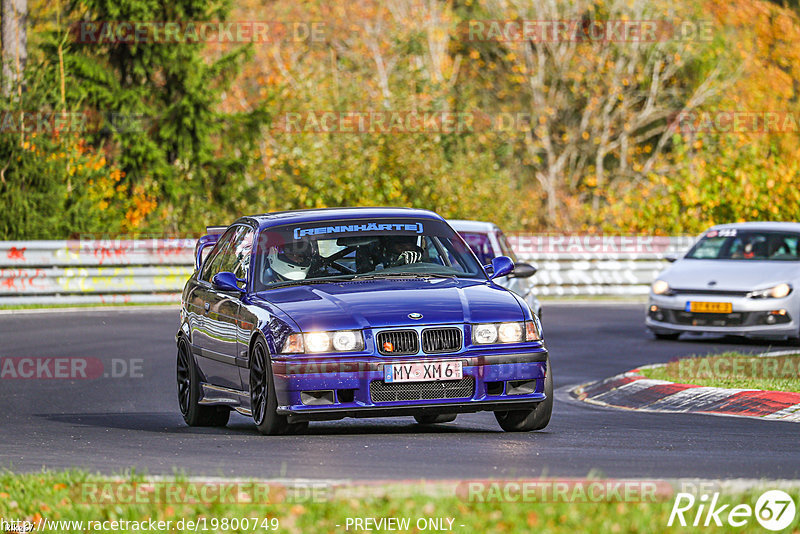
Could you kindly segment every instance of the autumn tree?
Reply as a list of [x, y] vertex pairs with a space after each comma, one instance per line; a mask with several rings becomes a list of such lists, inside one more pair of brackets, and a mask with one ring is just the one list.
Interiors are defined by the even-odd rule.
[[[574, 204], [585, 205], [596, 212], [606, 200], [606, 192], [618, 181], [633, 182], [651, 172], [664, 171], [656, 168], [660, 155], [670, 148], [671, 118], [680, 112], [697, 108], [720, 91], [719, 68], [704, 71], [700, 64], [708, 63], [700, 33], [687, 38], [680, 34], [681, 23], [689, 21], [687, 11], [679, 12], [648, 0], [599, 2], [527, 2], [512, 0], [494, 0], [488, 4], [487, 18], [515, 21], [542, 21], [541, 33], [531, 38], [499, 38], [497, 44], [505, 51], [500, 58], [519, 97], [512, 105], [528, 112], [531, 125], [522, 132], [519, 141], [524, 150], [528, 171], [541, 187], [545, 195], [547, 220], [561, 227], [574, 227], [582, 221], [581, 214], [570, 212], [563, 199], [579, 197]], [[625, 21], [637, 21], [639, 32], [627, 37], [614, 32], [614, 25]], [[563, 21], [565, 26], [546, 25], [546, 21]], [[665, 27], [664, 21], [676, 21], [674, 25]], [[647, 27], [653, 21], [662, 21], [659, 25]]]

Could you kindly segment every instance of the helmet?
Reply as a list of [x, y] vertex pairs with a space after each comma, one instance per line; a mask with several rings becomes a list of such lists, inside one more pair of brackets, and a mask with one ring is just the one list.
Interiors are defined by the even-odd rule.
[[279, 246], [273, 246], [269, 249], [268, 258], [268, 262], [270, 267], [275, 273], [283, 278], [290, 280], [305, 280], [310, 267], [312, 258], [312, 247], [306, 242], [292, 242]]
[[383, 239], [386, 258], [386, 266], [397, 266], [410, 264], [419, 262], [423, 258], [422, 249], [416, 244], [417, 240], [416, 236], [390, 236]]

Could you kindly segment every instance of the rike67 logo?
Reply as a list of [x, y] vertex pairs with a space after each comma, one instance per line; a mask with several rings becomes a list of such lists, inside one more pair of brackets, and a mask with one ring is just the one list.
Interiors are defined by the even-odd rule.
[[732, 527], [746, 527], [753, 518], [764, 528], [773, 531], [781, 531], [793, 524], [796, 513], [796, 505], [791, 496], [782, 490], [769, 490], [759, 496], [754, 508], [747, 504], [732, 505], [719, 503], [719, 492], [712, 495], [703, 494], [698, 497], [690, 493], [677, 493], [667, 525], [672, 526], [676, 522], [682, 526], [722, 526], [726, 524]]

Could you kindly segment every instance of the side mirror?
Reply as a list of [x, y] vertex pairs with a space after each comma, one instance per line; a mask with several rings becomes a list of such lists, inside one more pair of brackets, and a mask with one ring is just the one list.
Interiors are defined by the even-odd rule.
[[243, 290], [239, 287], [237, 282], [239, 281], [233, 273], [224, 271], [214, 275], [212, 279], [212, 285], [217, 289], [224, 291], [230, 291], [243, 292]]
[[508, 257], [504, 256], [498, 256], [493, 259], [491, 265], [492, 269], [492, 273], [490, 278], [493, 279], [500, 277], [505, 276], [511, 273], [514, 269], [514, 264], [512, 260]]
[[678, 260], [678, 255], [675, 253], [668, 253], [664, 255], [664, 259], [668, 262], [672, 263]]
[[534, 275], [538, 270], [536, 266], [526, 263], [515, 263], [513, 273], [510, 275], [516, 278], [528, 278]]

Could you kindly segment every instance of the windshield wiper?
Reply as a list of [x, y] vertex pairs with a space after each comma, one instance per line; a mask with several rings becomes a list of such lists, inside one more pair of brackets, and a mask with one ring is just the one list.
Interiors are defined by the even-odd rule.
[[392, 272], [384, 273], [378, 272], [380, 273], [371, 273], [357, 276], [353, 279], [363, 280], [361, 279], [375, 279], [395, 277], [402, 278], [419, 278], [421, 279], [434, 278], [456, 279], [456, 275], [452, 275], [437, 273], [420, 273], [398, 272]]
[[316, 278], [300, 280], [293, 280], [274, 283], [265, 288], [266, 290], [294, 286], [319, 284], [324, 283], [333, 283], [355, 279], [355, 275], [339, 275], [341, 276], [336, 276], [320, 278]]

